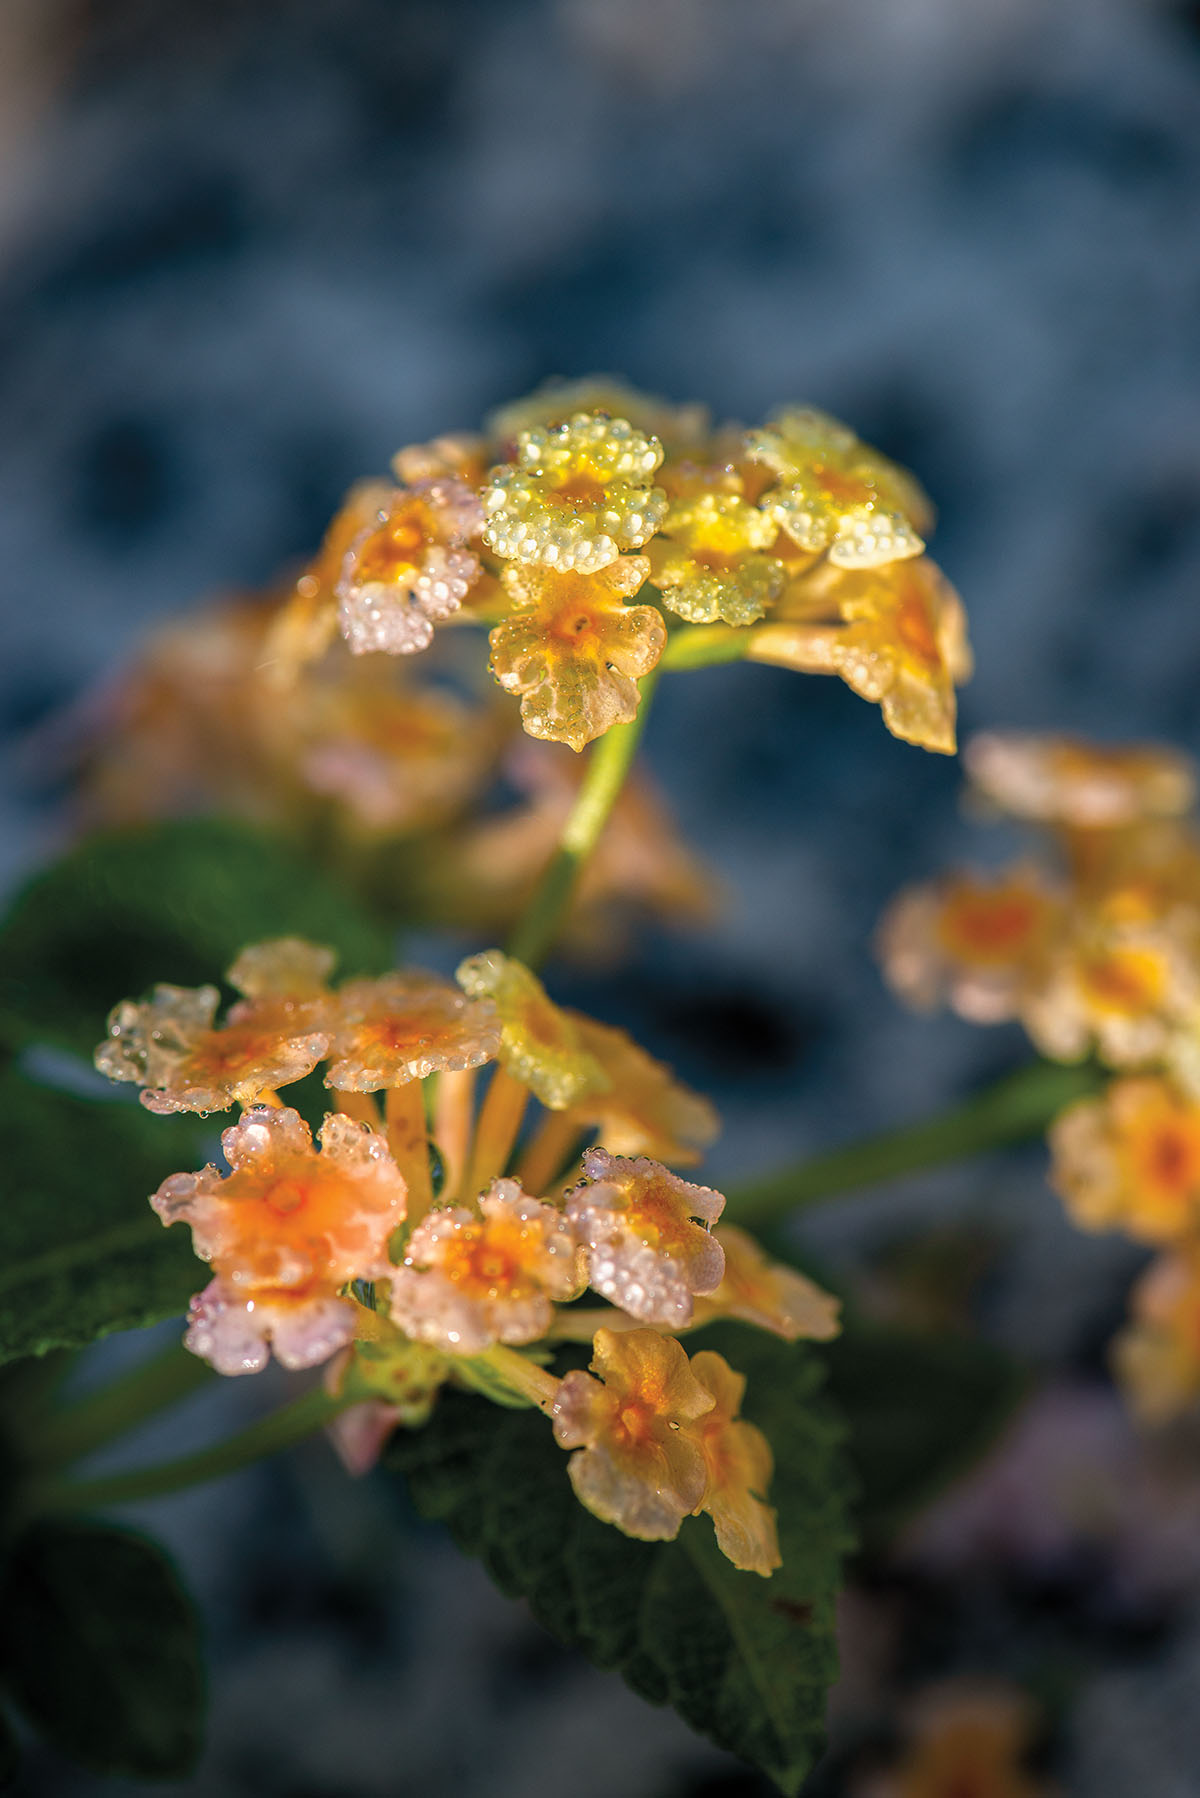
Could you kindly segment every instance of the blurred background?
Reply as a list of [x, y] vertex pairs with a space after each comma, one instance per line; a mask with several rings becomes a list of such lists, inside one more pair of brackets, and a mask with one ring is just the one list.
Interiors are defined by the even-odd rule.
[[[964, 726], [1060, 727], [1200, 749], [1200, 6], [1186, 0], [514, 0], [4, 0], [0, 7], [0, 723], [0, 880], [7, 889], [60, 842], [62, 828], [30, 734], [130, 654], [146, 629], [218, 590], [257, 584], [312, 552], [344, 489], [403, 444], [462, 427], [546, 377], [602, 371], [752, 423], [788, 399], [825, 406], [920, 475], [941, 512], [932, 550], [967, 600], [979, 671], [963, 698]], [[1017, 1035], [904, 1016], [883, 991], [868, 940], [889, 893], [964, 853], [991, 859], [1011, 845], [963, 825], [956, 764], [899, 744], [841, 684], [740, 667], [667, 682], [648, 736], [648, 758], [689, 839], [722, 874], [727, 913], [705, 936], [651, 935], [620, 971], [563, 970], [559, 995], [633, 1028], [722, 1105], [728, 1129], [709, 1165], [717, 1182], [931, 1110], [1024, 1056]], [[554, 1778], [576, 1798], [710, 1798], [766, 1788], [566, 1654], [411, 1519], [405, 1558], [382, 1500], [342, 1480], [317, 1447], [299, 1462], [147, 1511], [203, 1594], [215, 1654], [213, 1742], [194, 1793], [263, 1798], [518, 1798]], [[1092, 1409], [1106, 1402], [1096, 1366], [1137, 1255], [1068, 1230], [1033, 1154], [824, 1209], [808, 1225], [812, 1249], [836, 1265], [884, 1251], [898, 1230], [972, 1217], [1007, 1241], [984, 1311], [990, 1334], [1039, 1358]], [[1153, 1598], [1153, 1581], [1105, 1626], [1105, 1653], [1057, 1748], [1073, 1795], [1191, 1794], [1200, 1757], [1200, 1607]], [[1055, 1562], [1054, 1613], [1094, 1637], [1094, 1573]], [[1007, 1595], [962, 1651], [968, 1670], [1027, 1624]], [[88, 1793], [93, 1785], [46, 1759], [32, 1769], [29, 1794]]]

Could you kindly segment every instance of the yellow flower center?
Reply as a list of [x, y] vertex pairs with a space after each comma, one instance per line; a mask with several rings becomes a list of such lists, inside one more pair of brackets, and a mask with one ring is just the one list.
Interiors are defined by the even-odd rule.
[[1166, 974], [1161, 955], [1149, 950], [1124, 948], [1112, 950], [1081, 959], [1078, 972], [1080, 984], [1086, 997], [1101, 1011], [1132, 1015], [1153, 1010], [1164, 998], [1166, 986]]
[[949, 899], [938, 920], [938, 934], [944, 949], [959, 958], [983, 961], [1004, 962], [1014, 958], [1033, 935], [1041, 919], [1042, 905], [1035, 895], [1008, 887], [989, 891], [962, 887]]

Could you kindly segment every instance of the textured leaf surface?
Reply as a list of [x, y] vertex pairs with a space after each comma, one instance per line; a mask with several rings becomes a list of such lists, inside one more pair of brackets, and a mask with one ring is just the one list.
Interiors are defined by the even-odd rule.
[[687, 1519], [675, 1543], [639, 1544], [592, 1517], [576, 1502], [566, 1474], [566, 1458], [541, 1414], [501, 1410], [469, 1395], [447, 1394], [428, 1427], [395, 1437], [387, 1462], [405, 1477], [422, 1514], [445, 1521], [463, 1549], [481, 1559], [504, 1592], [526, 1598], [541, 1622], [600, 1666], [617, 1670], [636, 1692], [656, 1703], [670, 1703], [691, 1726], [766, 1771], [786, 1794], [797, 1793], [822, 1744], [826, 1691], [835, 1674], [834, 1611], [841, 1557], [849, 1545], [846, 1482], [839, 1455], [840, 1428], [818, 1397], [822, 1371], [815, 1356], [738, 1326], [707, 1329], [687, 1344], [716, 1348], [749, 1376], [745, 1414], [769, 1435], [777, 1459], [771, 1497], [778, 1510], [784, 1567], [769, 1580], [737, 1571], [719, 1554], [708, 1518]]
[[48, 1040], [87, 1055], [103, 1035], [106, 1016], [118, 999], [143, 994], [156, 980], [191, 986], [219, 980], [244, 944], [276, 936], [297, 934], [337, 948], [344, 974], [381, 971], [391, 964], [392, 936], [359, 908], [340, 884], [276, 836], [225, 820], [200, 820], [160, 824], [96, 836], [32, 880], [17, 897], [0, 932], [0, 1026], [11, 1044]]
[[0, 1595], [0, 1673], [27, 1719], [48, 1741], [95, 1772], [155, 1778], [181, 1778], [192, 1768], [201, 1746], [204, 1698], [197, 1619], [171, 1565], [155, 1545], [130, 1532], [93, 1523], [41, 1523], [16, 1543]]
[[214, 1125], [191, 1118], [153, 1118], [133, 1104], [81, 1099], [41, 1087], [11, 1068], [0, 1072], [0, 1115], [4, 1147], [4, 1190], [0, 1200], [0, 1363], [60, 1347], [82, 1346], [111, 1331], [138, 1327], [184, 1312], [189, 1296], [208, 1280], [208, 1270], [192, 1256], [187, 1230], [165, 1230], [146, 1202], [166, 1174], [199, 1166], [212, 1144]]
[[963, 1336], [927, 1336], [849, 1318], [844, 1335], [828, 1346], [829, 1388], [849, 1427], [847, 1450], [860, 1486], [856, 1522], [866, 1545], [879, 1545], [986, 1450], [1026, 1390], [1026, 1377], [1012, 1358], [985, 1342]]

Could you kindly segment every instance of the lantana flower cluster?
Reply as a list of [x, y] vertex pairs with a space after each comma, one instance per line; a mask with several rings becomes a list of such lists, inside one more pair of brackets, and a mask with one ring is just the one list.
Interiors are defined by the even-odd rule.
[[[599, 1517], [644, 1540], [673, 1539], [686, 1515], [705, 1511], [733, 1564], [766, 1576], [780, 1563], [774, 1516], [766, 1498], [773, 1460], [764, 1436], [740, 1415], [746, 1380], [710, 1349], [688, 1356], [679, 1334], [718, 1317], [737, 1317], [789, 1340], [836, 1334], [836, 1303], [800, 1274], [769, 1262], [749, 1235], [721, 1223], [724, 1196], [673, 1171], [696, 1163], [718, 1130], [714, 1110], [620, 1030], [557, 1006], [528, 967], [495, 949], [466, 959], [453, 982], [415, 969], [333, 982], [333, 952], [295, 938], [248, 947], [226, 975], [239, 996], [221, 1019], [219, 989], [158, 986], [147, 999], [118, 1004], [95, 1061], [106, 1075], [138, 1084], [142, 1103], [155, 1113], [243, 1110], [221, 1137], [226, 1165], [171, 1175], [149, 1201], [165, 1224], [185, 1223], [213, 1279], [192, 1302], [185, 1345], [225, 1375], [259, 1372], [273, 1354], [286, 1368], [324, 1367], [332, 1389], [356, 1401], [338, 1418], [339, 1443], [352, 1466], [368, 1466], [390, 1429], [423, 1423], [447, 1381], [541, 1408], [550, 1419], [579, 1499]], [[278, 1093], [322, 1068], [330, 1107], [317, 1133]], [[555, 1375], [545, 1364], [564, 1340], [592, 1343], [591, 1370]], [[588, 1286], [604, 1305], [579, 1307]]]
[[1051, 1179], [1077, 1226], [1090, 1231], [1118, 1230], [1163, 1252], [1133, 1289], [1131, 1322], [1114, 1343], [1114, 1363], [1138, 1410], [1149, 1420], [1164, 1420], [1200, 1397], [1200, 837], [1193, 814], [1198, 788], [1196, 767], [1175, 750], [1150, 746], [1116, 748], [1059, 737], [990, 733], [968, 743], [965, 758], [978, 803], [1036, 827], [1041, 838], [1034, 855], [992, 874], [958, 872], [899, 894], [882, 923], [878, 943], [887, 978], [902, 998], [921, 1009], [944, 1003], [975, 1023], [1020, 1019], [1042, 1055], [1067, 1063], [1091, 1057], [1109, 1074], [1101, 1092], [1068, 1106], [1050, 1128]]
[[835, 673], [880, 709], [894, 734], [944, 753], [955, 747], [955, 689], [971, 672], [963, 609], [951, 585], [924, 553], [933, 511], [916, 481], [830, 416], [809, 406], [783, 407], [760, 428], [714, 427], [699, 406], [674, 406], [605, 378], [549, 386], [496, 412], [479, 435], [449, 436], [396, 453], [393, 480], [356, 486], [279, 617], [273, 643], [279, 678], [326, 653], [339, 632], [353, 655], [419, 655], [448, 626], [473, 623], [489, 628], [490, 668], [501, 689], [517, 698], [525, 732], [578, 750], [639, 712], [640, 681], [658, 667], [744, 657], [810, 672]]

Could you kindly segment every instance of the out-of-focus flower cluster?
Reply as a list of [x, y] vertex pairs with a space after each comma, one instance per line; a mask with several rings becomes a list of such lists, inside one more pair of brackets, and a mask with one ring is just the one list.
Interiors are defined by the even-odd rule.
[[[227, 1167], [171, 1175], [150, 1200], [164, 1223], [185, 1222], [213, 1280], [193, 1301], [185, 1343], [224, 1374], [258, 1372], [272, 1354], [292, 1369], [327, 1364], [333, 1389], [356, 1401], [338, 1419], [347, 1462], [366, 1467], [389, 1429], [423, 1422], [446, 1381], [540, 1406], [550, 1417], [579, 1498], [600, 1517], [643, 1539], [673, 1538], [688, 1513], [708, 1512], [721, 1547], [736, 1565], [767, 1576], [779, 1562], [774, 1515], [765, 1499], [773, 1458], [764, 1436], [739, 1415], [746, 1381], [712, 1350], [688, 1357], [677, 1334], [717, 1317], [737, 1317], [789, 1340], [836, 1333], [836, 1303], [800, 1274], [770, 1263], [744, 1231], [718, 1227], [725, 1198], [671, 1170], [696, 1163], [718, 1130], [714, 1110], [621, 1031], [556, 1006], [531, 970], [495, 949], [465, 960], [454, 983], [413, 969], [332, 984], [333, 953], [294, 938], [248, 947], [226, 976], [239, 996], [221, 1019], [219, 989], [158, 986], [148, 999], [118, 1004], [95, 1061], [109, 1077], [138, 1084], [142, 1103], [155, 1112], [244, 1110], [221, 1138]], [[322, 1067], [331, 1102], [318, 1136], [277, 1093]], [[563, 1340], [593, 1343], [592, 1371], [555, 1376], [544, 1364]], [[588, 1286], [607, 1304], [582, 1311], [575, 1304]]]
[[853, 1784], [851, 1798], [1054, 1798], [1056, 1789], [1027, 1770], [1026, 1761], [1034, 1734], [1035, 1711], [1027, 1696], [1017, 1688], [997, 1682], [974, 1682], [964, 1679], [924, 1689], [907, 1706], [906, 1742], [887, 1771], [869, 1774]]
[[1065, 738], [990, 733], [968, 744], [965, 760], [980, 804], [1038, 826], [1042, 842], [1036, 855], [991, 875], [960, 872], [899, 894], [882, 923], [878, 943], [887, 978], [901, 997], [921, 1009], [944, 1003], [975, 1023], [1019, 1018], [1044, 1056], [1067, 1063], [1091, 1057], [1110, 1075], [1100, 1092], [1068, 1106], [1051, 1128], [1052, 1182], [1081, 1229], [1119, 1231], [1164, 1251], [1133, 1290], [1131, 1323], [1114, 1344], [1115, 1366], [1141, 1415], [1164, 1420], [1200, 1397], [1200, 837], [1193, 814], [1198, 772], [1187, 758], [1169, 748], [1105, 748]]

